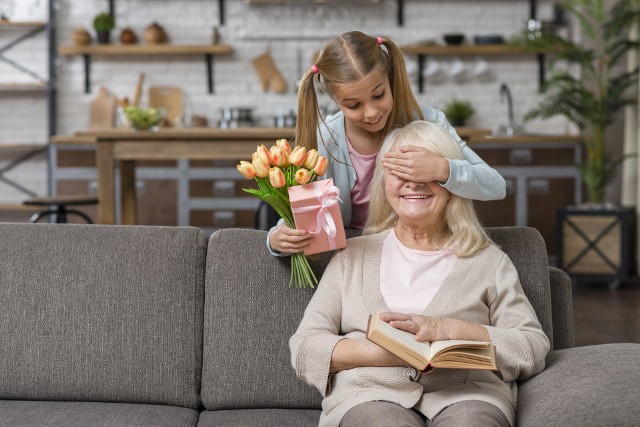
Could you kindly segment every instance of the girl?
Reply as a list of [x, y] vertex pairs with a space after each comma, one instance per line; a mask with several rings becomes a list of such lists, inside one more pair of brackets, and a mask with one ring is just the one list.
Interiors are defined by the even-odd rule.
[[[445, 159], [434, 155], [426, 149], [413, 146], [403, 147], [400, 153], [387, 153], [382, 162], [393, 174], [401, 178], [421, 182], [437, 181], [451, 193], [467, 198], [479, 200], [497, 200], [505, 197], [505, 182], [498, 172], [491, 168], [462, 141], [441, 111], [430, 107], [421, 108], [412, 92], [406, 71], [403, 54], [397, 45], [387, 38], [368, 36], [356, 30], [342, 34], [328, 42], [311, 68], [303, 77], [298, 94], [298, 117], [295, 133], [296, 144], [317, 150], [331, 160], [325, 178], [333, 178], [335, 184], [340, 190], [342, 216], [345, 228], [362, 228], [367, 217], [370, 193], [369, 188], [378, 151], [384, 138], [391, 130], [419, 119], [439, 124], [453, 134], [463, 150], [465, 160]], [[291, 229], [281, 222], [269, 231], [267, 244], [273, 256], [301, 252], [311, 241], [312, 235], [304, 230]], [[321, 122], [315, 85], [316, 81], [340, 108], [339, 112]]]

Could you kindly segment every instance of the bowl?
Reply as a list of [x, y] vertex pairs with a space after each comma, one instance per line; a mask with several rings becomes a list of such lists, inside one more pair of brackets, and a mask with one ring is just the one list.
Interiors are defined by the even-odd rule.
[[156, 129], [164, 119], [165, 115], [163, 110], [155, 108], [148, 108], [133, 106], [128, 106], [124, 108], [124, 115], [130, 127], [136, 130], [145, 130]]
[[464, 34], [455, 33], [452, 33], [448, 34], [444, 34], [443, 37], [446, 44], [451, 45], [459, 45], [463, 43], [465, 38]]

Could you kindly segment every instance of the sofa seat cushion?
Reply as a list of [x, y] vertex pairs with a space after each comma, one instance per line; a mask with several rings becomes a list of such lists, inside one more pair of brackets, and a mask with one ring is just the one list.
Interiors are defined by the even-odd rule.
[[640, 344], [605, 344], [567, 349], [551, 352], [547, 358], [547, 366], [543, 372], [520, 384], [517, 411], [518, 427], [535, 426], [637, 426], [640, 419], [640, 405], [638, 405], [638, 392], [640, 388]]
[[295, 427], [317, 427], [321, 412], [320, 410], [306, 409], [246, 409], [242, 410], [231, 410], [203, 411], [200, 415], [198, 427], [217, 427], [221, 426], [230, 427], [262, 426]]
[[116, 403], [92, 402], [26, 401], [0, 400], [0, 414], [2, 414], [2, 425], [10, 426], [35, 427], [63, 426], [68, 427], [80, 427], [101, 425], [112, 427], [146, 427], [150, 426], [163, 427], [196, 426], [199, 414], [197, 410], [174, 406]]

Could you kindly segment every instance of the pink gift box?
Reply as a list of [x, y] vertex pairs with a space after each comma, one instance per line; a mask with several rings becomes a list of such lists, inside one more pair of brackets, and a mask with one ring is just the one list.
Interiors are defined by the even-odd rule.
[[347, 247], [346, 238], [339, 203], [339, 189], [335, 187], [332, 178], [307, 184], [289, 187], [289, 197], [295, 222], [297, 229], [304, 229], [314, 234], [314, 241], [303, 252], [307, 255]]

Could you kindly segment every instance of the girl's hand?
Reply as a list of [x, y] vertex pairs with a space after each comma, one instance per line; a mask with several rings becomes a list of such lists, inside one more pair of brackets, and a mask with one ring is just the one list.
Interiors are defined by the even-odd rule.
[[314, 237], [305, 230], [299, 230], [291, 228], [282, 223], [277, 228], [270, 233], [269, 238], [270, 247], [278, 252], [291, 254], [301, 252], [313, 241]]
[[425, 182], [438, 181], [444, 183], [449, 179], [449, 161], [432, 153], [424, 148], [411, 145], [399, 147], [399, 151], [395, 150], [386, 154], [385, 155], [382, 162], [384, 167], [388, 168], [392, 174], [406, 180], [417, 182]]

